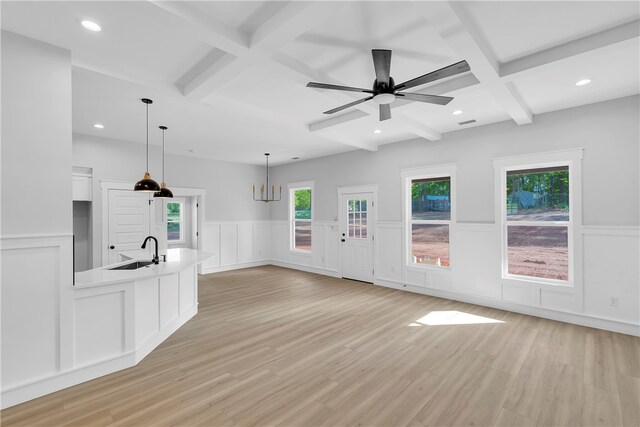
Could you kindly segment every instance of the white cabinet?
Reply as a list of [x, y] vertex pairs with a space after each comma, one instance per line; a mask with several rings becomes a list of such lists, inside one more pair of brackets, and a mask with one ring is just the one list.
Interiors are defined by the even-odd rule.
[[74, 201], [92, 201], [92, 178], [90, 175], [80, 174], [75, 174], [75, 172], [72, 176], [72, 193]]

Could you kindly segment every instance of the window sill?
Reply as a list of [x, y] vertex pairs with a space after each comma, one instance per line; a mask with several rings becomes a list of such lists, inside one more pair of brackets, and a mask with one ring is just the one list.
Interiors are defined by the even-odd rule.
[[441, 266], [425, 264], [407, 264], [406, 267], [410, 269], [418, 270], [434, 270], [439, 271], [450, 272], [451, 270], [451, 266]]
[[574, 283], [569, 282], [559, 281], [550, 279], [532, 278], [521, 276], [506, 275], [502, 277], [502, 281], [507, 283], [545, 287], [549, 289], [572, 291], [575, 289]]
[[290, 253], [292, 254], [301, 255], [311, 256], [312, 255], [312, 251], [310, 250], [311, 251], [298, 250], [290, 249]]

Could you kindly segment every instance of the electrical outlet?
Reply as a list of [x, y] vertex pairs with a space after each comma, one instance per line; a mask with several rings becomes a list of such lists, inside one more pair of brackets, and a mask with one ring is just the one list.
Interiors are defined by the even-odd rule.
[[610, 306], [614, 307], [618, 307], [619, 305], [619, 298], [616, 296], [611, 296], [610, 299]]

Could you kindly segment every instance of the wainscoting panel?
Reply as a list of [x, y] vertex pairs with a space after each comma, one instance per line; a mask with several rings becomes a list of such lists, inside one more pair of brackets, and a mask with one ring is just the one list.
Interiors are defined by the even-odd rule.
[[180, 292], [179, 283], [179, 275], [173, 275], [165, 276], [160, 278], [160, 320], [161, 328], [165, 327], [168, 324], [178, 318], [180, 311], [179, 303], [180, 299], [179, 296]]
[[453, 291], [463, 293], [495, 298], [501, 298], [501, 284], [496, 279], [501, 272], [500, 244], [495, 224], [475, 224], [457, 223], [455, 230], [455, 253], [452, 259]]
[[65, 287], [71, 288], [73, 279], [72, 260], [72, 235], [51, 236], [37, 235], [35, 236], [3, 236], [0, 241], [2, 294], [1, 303], [1, 370], [2, 390], [57, 374], [62, 369], [62, 365], [72, 363], [73, 355], [69, 352], [63, 352], [60, 343], [62, 339], [69, 341], [68, 330], [61, 327], [62, 323], [72, 318], [71, 307], [62, 307], [60, 295]]
[[402, 227], [402, 223], [398, 222], [378, 222], [377, 227], [376, 239], [377, 251], [377, 266], [376, 277], [382, 280], [402, 282], [402, 254], [403, 248]]
[[220, 224], [220, 257], [221, 261], [220, 266], [225, 267], [232, 266], [238, 264], [239, 232], [238, 234], [239, 224]]
[[[271, 241], [271, 225], [269, 221], [240, 221], [232, 222], [206, 223], [204, 227], [203, 244], [203, 250], [214, 254], [214, 258], [202, 264], [202, 273], [207, 274], [216, 272], [265, 264], [271, 257], [271, 249], [273, 245]], [[276, 238], [281, 239], [279, 233]]]
[[[118, 290], [113, 292], [98, 294], [74, 299], [74, 313], [76, 327], [74, 333], [74, 363], [81, 366], [99, 360], [104, 360], [122, 354], [125, 350], [125, 290]], [[95, 332], [96, 328], [101, 331], [98, 337]]]
[[159, 331], [160, 327], [159, 298], [159, 279], [155, 278], [151, 279], [137, 281], [135, 285], [135, 337], [136, 347], [140, 346], [146, 340]]
[[[639, 261], [640, 257], [640, 241], [638, 227], [584, 227], [583, 233], [584, 279], [584, 312], [592, 316], [636, 323], [640, 323], [640, 285], [639, 281], [640, 273]], [[618, 298], [618, 306], [611, 305], [611, 297]]]
[[220, 266], [220, 224], [206, 223], [203, 228], [204, 232], [202, 237], [203, 241], [203, 251], [213, 254], [213, 257], [202, 264], [203, 271], [219, 268]]

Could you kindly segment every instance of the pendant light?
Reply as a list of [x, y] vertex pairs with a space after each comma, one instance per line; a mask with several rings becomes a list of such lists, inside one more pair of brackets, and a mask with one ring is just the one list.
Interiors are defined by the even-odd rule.
[[154, 193], [154, 198], [173, 198], [173, 193], [166, 187], [165, 180], [165, 132], [168, 128], [165, 126], [158, 126], [162, 131], [162, 181], [160, 185], [160, 191]]
[[282, 193], [282, 186], [280, 186], [279, 191], [279, 196], [277, 200], [275, 197], [275, 187], [272, 183], [271, 192], [271, 196], [269, 196], [269, 157], [270, 153], [265, 153], [266, 159], [266, 196], [265, 193], [265, 184], [261, 185], [260, 193], [260, 197], [256, 199], [255, 184], [253, 186], [253, 197], [254, 201], [261, 201], [266, 203], [276, 201], [280, 201]]
[[148, 112], [149, 104], [154, 102], [150, 99], [144, 98], [140, 100], [146, 105], [146, 126], [147, 124], [146, 133], [146, 170], [143, 179], [137, 182], [134, 187], [134, 191], [147, 192], [156, 192], [160, 191], [160, 187], [157, 182], [152, 179], [148, 171], [149, 169], [149, 149], [148, 126]]

